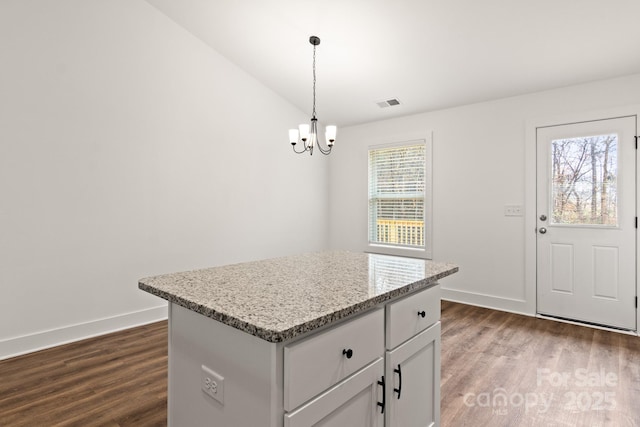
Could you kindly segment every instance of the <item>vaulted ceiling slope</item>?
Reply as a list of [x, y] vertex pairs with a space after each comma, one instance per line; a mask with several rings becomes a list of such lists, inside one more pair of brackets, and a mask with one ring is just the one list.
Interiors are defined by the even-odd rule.
[[[312, 47], [307, 40], [311, 34], [322, 38], [317, 50], [317, 109], [319, 120], [326, 124], [349, 125], [506, 97], [640, 72], [640, 0], [278, 0], [145, 0], [307, 114], [311, 113]], [[396, 97], [402, 104], [380, 109], [377, 102]]]

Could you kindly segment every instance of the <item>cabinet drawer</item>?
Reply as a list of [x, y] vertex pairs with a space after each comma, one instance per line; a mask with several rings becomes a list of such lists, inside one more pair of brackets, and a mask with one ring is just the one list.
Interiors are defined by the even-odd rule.
[[343, 427], [371, 427], [382, 426], [384, 422], [384, 416], [381, 412], [378, 403], [383, 401], [383, 389], [378, 382], [384, 374], [384, 366], [383, 359], [381, 357], [352, 376], [319, 395], [309, 402], [292, 412], [285, 414], [284, 419], [284, 427], [304, 427], [320, 425], [327, 425]]
[[388, 304], [385, 309], [387, 318], [386, 333], [386, 348], [390, 350], [432, 325], [440, 319], [440, 302], [441, 296], [439, 284], [425, 290], [418, 292], [392, 303]]
[[384, 354], [384, 310], [380, 308], [355, 319], [287, 346], [284, 349], [284, 411], [290, 411], [363, 367]]

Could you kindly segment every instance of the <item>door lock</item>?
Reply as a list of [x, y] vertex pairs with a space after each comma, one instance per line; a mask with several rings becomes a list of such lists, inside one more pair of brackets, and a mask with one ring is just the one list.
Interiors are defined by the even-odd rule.
[[541, 221], [545, 221], [547, 220], [547, 216], [543, 214], [542, 215], [541, 214], [539, 218]]

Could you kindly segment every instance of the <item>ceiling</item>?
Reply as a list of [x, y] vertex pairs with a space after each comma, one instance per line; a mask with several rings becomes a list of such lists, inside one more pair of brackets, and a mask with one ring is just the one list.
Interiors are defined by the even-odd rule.
[[[640, 73], [640, 0], [258, 0], [146, 0], [177, 23], [309, 115], [312, 102], [312, 46], [308, 40], [312, 34], [321, 37], [321, 43], [317, 48], [317, 116], [323, 124], [350, 125], [421, 112], [430, 111], [636, 73]], [[396, 97], [402, 104], [380, 109], [377, 102]]]

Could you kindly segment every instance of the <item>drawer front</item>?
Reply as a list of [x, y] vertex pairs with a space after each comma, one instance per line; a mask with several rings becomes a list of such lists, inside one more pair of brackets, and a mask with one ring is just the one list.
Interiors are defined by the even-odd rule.
[[440, 285], [436, 285], [425, 290], [421, 291], [389, 304], [386, 307], [387, 322], [386, 329], [386, 348], [390, 350], [432, 325], [440, 319], [440, 302], [441, 296]]
[[292, 412], [285, 414], [284, 419], [284, 427], [304, 427], [320, 425], [324, 426], [349, 427], [382, 427], [384, 423], [384, 417], [377, 402], [383, 403], [383, 389], [379, 382], [384, 374], [384, 368], [383, 357], [377, 358], [377, 360], [342, 382], [326, 391]]
[[284, 405], [285, 411], [290, 411], [363, 367], [384, 354], [384, 310], [380, 308], [362, 316], [287, 346], [284, 349]]

